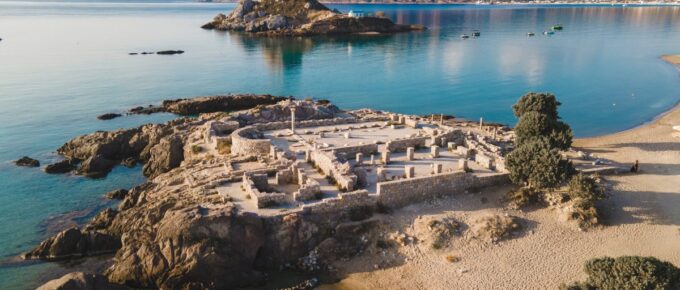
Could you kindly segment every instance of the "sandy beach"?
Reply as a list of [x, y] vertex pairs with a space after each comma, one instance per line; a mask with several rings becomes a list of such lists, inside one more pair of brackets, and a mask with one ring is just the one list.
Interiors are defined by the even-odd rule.
[[[320, 289], [556, 289], [560, 284], [586, 279], [582, 269], [584, 262], [594, 257], [631, 255], [652, 256], [680, 265], [680, 154], [680, 133], [671, 128], [680, 124], [680, 105], [649, 123], [636, 128], [610, 135], [575, 140], [574, 147], [623, 164], [630, 164], [639, 159], [641, 172], [606, 177], [611, 186], [610, 197], [601, 204], [604, 226], [584, 232], [561, 219], [557, 210], [548, 208], [520, 211], [506, 208], [500, 200], [508, 188], [499, 188], [448, 198], [431, 203], [408, 207], [384, 217], [392, 230], [417, 235], [418, 225], [421, 217], [451, 215], [466, 223], [478, 216], [490, 213], [510, 214], [522, 219], [525, 230], [520, 236], [494, 245], [471, 239], [464, 234], [453, 241], [452, 248], [435, 250], [421, 244], [409, 245], [393, 250], [353, 259], [337, 268], [347, 277], [337, 284], [324, 286]], [[680, 67], [680, 55], [661, 57]], [[444, 258], [452, 254], [460, 261], [451, 263]]]

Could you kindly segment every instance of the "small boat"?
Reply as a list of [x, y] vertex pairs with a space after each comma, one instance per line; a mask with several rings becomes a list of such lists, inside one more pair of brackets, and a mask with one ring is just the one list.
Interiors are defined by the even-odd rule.
[[547, 35], [552, 35], [556, 33], [553, 31], [544, 31], [544, 33], [542, 34]]
[[472, 32], [472, 36], [474, 37], [478, 37], [481, 36], [481, 32], [477, 30], [475, 30]]
[[459, 37], [462, 39], [467, 39], [470, 37], [468, 36], [469, 35], [463, 34]]
[[530, 37], [535, 36], [535, 33], [531, 32], [528, 32], [527, 35], [528, 36]]
[[563, 30], [563, 26], [559, 25], [554, 25], [556, 26], [552, 26], [551, 29], [554, 30]]

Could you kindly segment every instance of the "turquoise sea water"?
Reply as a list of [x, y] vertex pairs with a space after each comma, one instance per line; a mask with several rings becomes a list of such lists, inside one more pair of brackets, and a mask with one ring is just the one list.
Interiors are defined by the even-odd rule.
[[[16, 168], [10, 161], [27, 154], [46, 164], [58, 159], [54, 150], [74, 136], [97, 130], [107, 130], [169, 120], [171, 115], [125, 117], [106, 122], [94, 119], [97, 115], [172, 98], [233, 92], [248, 92], [328, 98], [343, 108], [369, 107], [413, 114], [442, 113], [514, 124], [510, 106], [521, 95], [530, 90], [555, 92], [563, 103], [561, 114], [580, 137], [615, 132], [648, 121], [680, 100], [680, 75], [676, 68], [658, 59], [663, 54], [680, 52], [680, 7], [543, 6], [387, 5], [332, 5], [340, 10], [383, 11], [396, 22], [425, 24], [429, 31], [385, 36], [276, 39], [259, 39], [236, 34], [200, 30], [199, 26], [217, 14], [233, 9], [233, 4], [94, 2], [0, 2], [0, 103], [0, 258], [8, 259], [37, 245], [46, 236], [69, 223], [83, 222], [109, 203], [102, 199], [102, 193], [120, 187], [129, 187], [144, 181], [139, 169], [118, 168], [105, 179], [93, 180], [67, 175], [49, 176], [36, 169]], [[29, 289], [69, 267], [60, 264], [0, 262], [0, 289]], [[187, 53], [173, 56], [128, 56], [128, 52], [153, 51], [180, 48]], [[564, 24], [565, 30], [549, 37], [540, 34], [554, 24]], [[481, 30], [481, 38], [462, 40], [459, 36], [475, 29]], [[532, 38], [525, 36], [529, 30], [538, 34]], [[69, 217], [61, 214], [78, 211]]]

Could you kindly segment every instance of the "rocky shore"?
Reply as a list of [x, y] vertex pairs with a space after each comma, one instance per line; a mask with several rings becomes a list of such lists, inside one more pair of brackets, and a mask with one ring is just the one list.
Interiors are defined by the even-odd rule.
[[[45, 168], [45, 172], [56, 174], [74, 171], [78, 174], [94, 178], [104, 177], [116, 166], [120, 164], [130, 167], [138, 163], [144, 163], [143, 173], [148, 177], [153, 177], [177, 167], [184, 160], [183, 139], [206, 120], [191, 118], [180, 118], [163, 124], [149, 124], [134, 128], [107, 132], [100, 131], [74, 138], [63, 145], [56, 151], [66, 159], [49, 165]], [[130, 114], [148, 114], [160, 112], [167, 112], [185, 116], [239, 110], [275, 103], [290, 98], [267, 95], [243, 94], [245, 95], [214, 96], [200, 97], [189, 99], [166, 100], [159, 106], [140, 107], [131, 109]], [[239, 122], [250, 122], [246, 118]]]
[[393, 33], [426, 29], [419, 25], [406, 25], [396, 24], [387, 18], [372, 16], [353, 17], [328, 8], [315, 0], [297, 0], [287, 1], [265, 0], [258, 1], [250, 0], [241, 0], [236, 7], [229, 15], [219, 14], [210, 22], [201, 27], [205, 29], [240, 31], [261, 35], [290, 36], [325, 35], [365, 33]]
[[[161, 125], [149, 125], [109, 132], [97, 132], [74, 138], [59, 149], [59, 153], [72, 160], [83, 160], [77, 169], [79, 173], [100, 175], [125, 158], [136, 158], [145, 163], [144, 172], [149, 178], [148, 182], [128, 190], [117, 190], [106, 194], [112, 198], [123, 198], [118, 208], [103, 211], [81, 228], [69, 228], [51, 237], [24, 255], [24, 259], [37, 259], [49, 261], [74, 259], [115, 253], [112, 266], [104, 273], [87, 274], [73, 273], [48, 283], [41, 289], [63, 289], [53, 285], [81, 284], [91, 285], [108, 281], [115, 284], [106, 287], [125, 285], [129, 287], [172, 289], [223, 289], [260, 284], [266, 281], [266, 272], [286, 268], [294, 269], [307, 268], [316, 269], [318, 261], [300, 260], [321, 245], [326, 258], [335, 259], [336, 248], [342, 248], [342, 256], [360, 252], [366, 245], [357, 241], [357, 235], [371, 229], [362, 222], [352, 222], [346, 214], [329, 215], [327, 220], [311, 220], [300, 213], [268, 218], [243, 211], [217, 193], [197, 190], [200, 185], [222, 176], [207, 176], [197, 184], [187, 183], [186, 178], [193, 172], [211, 167], [234, 158], [228, 155], [218, 156], [199, 155], [191, 150], [191, 143], [201, 135], [206, 123], [213, 121], [232, 122], [241, 126], [287, 120], [290, 116], [292, 102], [287, 98], [268, 96], [237, 97], [226, 99], [240, 101], [229, 104], [221, 97], [210, 97], [164, 102], [163, 107], [178, 113], [190, 114], [201, 113], [196, 117], [180, 118]], [[327, 119], [345, 114], [332, 104], [308, 100], [296, 104], [297, 119], [302, 120]], [[255, 108], [229, 113], [215, 111], [236, 107], [248, 107], [255, 104]], [[272, 100], [283, 100], [273, 105], [261, 105]]]

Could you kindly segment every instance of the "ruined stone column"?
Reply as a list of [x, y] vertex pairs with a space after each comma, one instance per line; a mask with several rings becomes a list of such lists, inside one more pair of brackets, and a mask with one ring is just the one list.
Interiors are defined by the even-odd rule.
[[447, 139], [446, 137], [442, 137], [441, 140], [441, 146], [443, 147], [447, 145]]
[[448, 142], [447, 145], [448, 150], [451, 151], [455, 150], [457, 147], [456, 143], [454, 142]]
[[311, 163], [310, 162], [312, 161], [311, 154], [311, 150], [307, 149], [305, 152], [305, 162]]
[[401, 125], [405, 124], [405, 120], [406, 120], [405, 116], [399, 116], [399, 124], [403, 124]]
[[407, 158], [407, 160], [411, 161], [414, 160], [414, 147], [408, 147], [407, 150], [407, 154], [406, 152]]
[[461, 170], [467, 171], [468, 169], [468, 164], [466, 159], [460, 159], [458, 162], [458, 168]]
[[479, 126], [480, 130], [483, 129], [483, 119], [484, 118], [480, 117], [480, 121]]
[[405, 166], [404, 169], [406, 178], [411, 178], [415, 177], [415, 167], [413, 166]]
[[277, 152], [276, 147], [272, 145], [271, 147], [270, 145], [270, 155], [274, 160], [278, 159], [278, 155]]
[[295, 107], [292, 107], [291, 110], [291, 130], [294, 135], [295, 133], [295, 111], [296, 111]]
[[431, 149], [431, 157], [434, 158], [438, 158], [439, 156], [439, 146], [435, 145], [434, 145], [430, 147]]
[[440, 114], [440, 123], [443, 124], [444, 122], [444, 115], [442, 114]]
[[434, 174], [438, 174], [443, 172], [443, 165], [439, 163], [436, 163], [432, 164], [432, 173]]
[[390, 151], [388, 150], [386, 150], [382, 152], [382, 163], [385, 164], [389, 164], [390, 160]]
[[356, 153], [356, 165], [361, 165], [363, 162], [363, 154], [361, 153]]
[[345, 139], [349, 139], [351, 138], [351, 134], [350, 132], [346, 132], [345, 134], [344, 132], [344, 137]]
[[497, 138], [497, 127], [493, 127], [493, 140], [496, 140]]
[[375, 165], [375, 156], [373, 155], [371, 155], [370, 160], [370, 165]]

